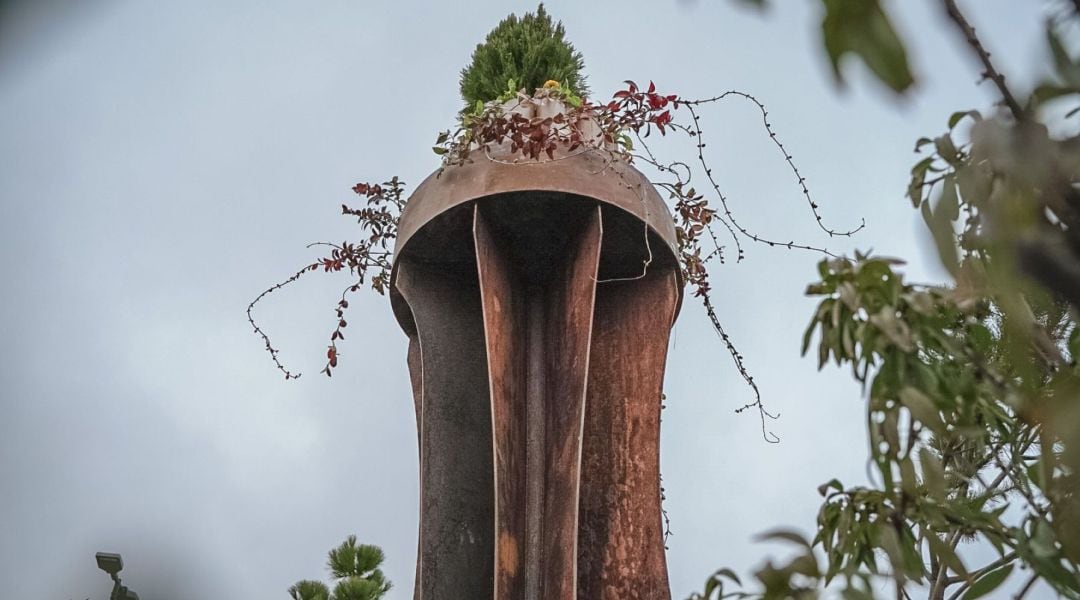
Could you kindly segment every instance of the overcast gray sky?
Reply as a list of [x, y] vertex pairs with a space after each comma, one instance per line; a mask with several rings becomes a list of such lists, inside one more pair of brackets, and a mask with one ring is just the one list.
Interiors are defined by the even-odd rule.
[[[414, 185], [438, 165], [429, 148], [458, 110], [457, 76], [474, 46], [507, 12], [535, 9], [533, 2], [189, 2], [9, 3], [0, 9], [0, 538], [0, 574], [6, 598], [103, 599], [109, 594], [108, 578], [94, 568], [94, 551], [124, 554], [125, 580], [144, 598], [284, 598], [294, 580], [325, 577], [325, 552], [351, 532], [385, 549], [395, 599], [410, 598], [417, 532], [416, 432], [402, 336], [384, 298], [367, 295], [352, 302], [349, 337], [333, 380], [318, 375], [342, 278], [312, 276], [260, 305], [257, 316], [274, 335], [284, 360], [307, 374], [299, 381], [283, 382], [243, 317], [249, 299], [315, 256], [304, 244], [354, 236], [354, 226], [337, 214], [355, 182], [399, 175]], [[592, 90], [603, 99], [624, 79], [653, 80], [665, 91], [698, 98], [737, 87], [768, 103], [773, 124], [805, 174], [828, 222], [843, 229], [866, 217], [867, 229], [852, 240], [824, 240], [752, 107], [735, 102], [710, 109], [703, 116], [711, 159], [743, 222], [764, 234], [903, 256], [916, 279], [940, 279], [904, 191], [915, 138], [942, 132], [951, 110], [987, 107], [993, 95], [933, 0], [890, 1], [920, 84], [908, 100], [896, 100], [858, 68], [850, 68], [848, 91], [838, 93], [820, 51], [818, 1], [780, 1], [763, 17], [722, 0], [631, 2], [550, 0], [547, 5], [585, 56]], [[850, 376], [799, 357], [799, 341], [815, 302], [802, 296], [817, 256], [752, 246], [744, 263], [724, 265], [713, 277], [720, 313], [780, 420], [772, 425], [782, 444], [765, 444], [754, 415], [732, 413], [751, 398], [699, 307], [688, 298], [674, 334], [667, 377], [661, 462], [674, 534], [668, 556], [674, 597], [683, 598], [720, 565], [746, 570], [780, 549], [752, 542], [754, 534], [781, 524], [811, 532], [819, 499], [814, 487], [835, 476], [850, 484], [865, 481], [864, 402]], [[1042, 61], [1040, 1], [972, 0], [962, 3], [1015, 84]]]

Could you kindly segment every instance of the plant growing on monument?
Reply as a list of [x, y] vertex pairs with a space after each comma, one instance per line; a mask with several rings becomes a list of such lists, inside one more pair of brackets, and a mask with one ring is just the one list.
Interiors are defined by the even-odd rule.
[[540, 3], [535, 14], [527, 13], [520, 18], [512, 14], [499, 23], [474, 50], [470, 62], [461, 72], [460, 92], [465, 104], [465, 111], [472, 110], [478, 102], [482, 104], [495, 99], [506, 92], [509, 81], [511, 94], [520, 89], [530, 91], [543, 86], [549, 79], [558, 82], [564, 87], [584, 96], [589, 92], [583, 73], [584, 63], [582, 55], [565, 38], [565, 29], [561, 22], [554, 22]]
[[335, 583], [332, 592], [326, 584], [313, 580], [302, 580], [290, 587], [289, 593], [293, 600], [380, 600], [392, 587], [392, 583], [387, 579], [379, 568], [384, 560], [384, 552], [377, 546], [357, 543], [356, 536], [351, 535], [340, 545], [328, 552], [328, 568]]
[[[583, 153], [597, 153], [610, 164], [633, 164], [654, 172], [653, 184], [668, 193], [675, 219], [678, 254], [683, 278], [700, 301], [741, 376], [750, 388], [754, 398], [735, 411], [757, 410], [765, 440], [779, 441], [765, 423], [777, 416], [766, 410], [757, 386], [734, 342], [724, 329], [711, 298], [710, 267], [727, 261], [724, 236], [734, 248], [735, 262], [744, 261], [746, 241], [774, 248], [809, 251], [835, 258], [824, 246], [762, 236], [740, 224], [707, 159], [700, 113], [706, 106], [731, 99], [750, 101], [760, 112], [764, 129], [782, 157], [813, 219], [827, 237], [850, 236], [863, 228], [862, 224], [846, 232], [825, 226], [817, 204], [792, 158], [773, 129], [765, 105], [753, 95], [735, 89], [707, 99], [687, 99], [659, 92], [652, 82], [645, 88], [630, 80], [606, 102], [598, 103], [579, 93], [581, 57], [563, 38], [561, 24], [554, 27], [541, 7], [535, 17], [506, 19], [474, 53], [473, 62], [463, 71], [462, 93], [467, 101], [475, 100], [471, 109], [460, 114], [456, 128], [439, 133], [433, 151], [442, 158], [442, 169], [480, 160], [523, 162], [557, 159]], [[286, 379], [298, 377], [278, 361], [278, 351], [250, 314], [255, 304], [268, 294], [310, 272], [348, 271], [355, 279], [345, 288], [335, 310], [337, 324], [330, 337], [323, 373], [330, 376], [338, 364], [338, 342], [344, 339], [346, 296], [368, 285], [380, 293], [385, 293], [392, 264], [391, 245], [397, 233], [397, 221], [404, 206], [404, 183], [395, 177], [381, 184], [359, 183], [353, 189], [367, 204], [360, 209], [342, 205], [342, 213], [357, 218], [365, 239], [337, 244], [317, 243], [331, 248], [331, 254], [307, 265], [285, 281], [264, 291], [248, 306], [248, 318]], [[665, 160], [657, 156], [648, 145], [653, 130], [664, 136], [682, 136], [690, 142], [693, 158]], [[535, 43], [560, 59], [554, 76], [532, 71], [532, 62], [496, 61], [493, 56], [529, 56]], [[560, 110], [548, 117], [525, 117], [517, 108], [543, 102], [558, 102]], [[497, 87], [490, 81], [496, 63], [508, 78]], [[548, 79], [542, 86], [516, 88], [521, 82]], [[482, 88], [469, 83], [475, 76], [490, 82]], [[647, 231], [641, 241], [652, 257]], [[651, 257], [642, 263], [642, 277], [650, 265]], [[557, 42], [563, 48], [559, 53], [548, 47]], [[553, 77], [562, 76], [569, 84], [564, 86]]]

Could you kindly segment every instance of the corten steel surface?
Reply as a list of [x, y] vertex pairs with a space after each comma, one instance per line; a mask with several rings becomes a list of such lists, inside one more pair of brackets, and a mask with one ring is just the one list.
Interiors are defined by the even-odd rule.
[[420, 535], [415, 598], [424, 600], [471, 599], [525, 600], [670, 599], [664, 551], [659, 478], [660, 397], [669, 334], [681, 300], [673, 222], [661, 199], [639, 172], [596, 151], [546, 162], [512, 165], [482, 159], [428, 178], [411, 197], [402, 217], [390, 292], [395, 314], [410, 339], [408, 358], [419, 432], [421, 491]]
[[492, 531], [490, 522], [494, 504], [490, 491], [492, 485], [491, 424], [487, 402], [487, 375], [484, 360], [484, 336], [478, 289], [435, 269], [406, 260], [398, 265], [397, 286], [413, 310], [421, 351], [420, 385], [421, 389], [420, 469], [421, 509], [419, 562], [421, 598], [487, 598], [493, 567]]

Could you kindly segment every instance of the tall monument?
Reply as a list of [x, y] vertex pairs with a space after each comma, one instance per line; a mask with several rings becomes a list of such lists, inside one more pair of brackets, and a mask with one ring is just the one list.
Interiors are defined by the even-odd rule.
[[408, 356], [417, 419], [421, 484], [419, 549], [415, 598], [426, 600], [468, 599], [527, 600], [669, 599], [659, 480], [659, 439], [662, 383], [669, 337], [682, 298], [673, 220], [660, 197], [641, 172], [605, 151], [590, 148], [530, 162], [481, 158], [431, 175], [412, 195], [401, 218], [390, 294], [396, 318], [410, 340]]

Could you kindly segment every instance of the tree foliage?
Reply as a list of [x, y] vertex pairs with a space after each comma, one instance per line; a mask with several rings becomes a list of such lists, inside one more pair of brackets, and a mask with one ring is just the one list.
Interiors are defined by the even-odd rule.
[[468, 111], [477, 104], [495, 100], [507, 91], [509, 85], [513, 92], [522, 88], [528, 95], [551, 79], [582, 96], [588, 95], [584, 72], [583, 56], [565, 38], [565, 31], [561, 22], [554, 22], [541, 3], [535, 13], [527, 13], [520, 18], [512, 14], [500, 22], [475, 49], [470, 62], [461, 72], [460, 90]]
[[[945, 286], [907, 284], [899, 270], [902, 261], [865, 255], [823, 261], [808, 294], [822, 299], [803, 338], [803, 353], [815, 346], [820, 367], [831, 361], [848, 367], [867, 393], [866, 418], [874, 485], [847, 487], [835, 479], [822, 485], [816, 532], [810, 541], [789, 530], [764, 536], [794, 543], [799, 551], [785, 563], [770, 562], [756, 572], [756, 596], [767, 598], [817, 597], [827, 586], [848, 598], [870, 598], [881, 592], [880, 579], [893, 580], [896, 598], [969, 599], [999, 593], [1007, 582], [1021, 598], [1041, 581], [1061, 597], [1080, 598], [1080, 335], [1077, 325], [1080, 294], [1080, 138], [1067, 132], [1051, 103], [1071, 102], [1070, 119], [1080, 99], [1080, 59], [1066, 49], [1059, 32], [1080, 23], [1080, 2], [1054, 7], [1047, 21], [1047, 45], [1056, 75], [1024, 99], [1008, 86], [955, 0], [941, 0], [943, 11], [999, 93], [1000, 107], [986, 113], [962, 109], [945, 118], [945, 132], [915, 142], [922, 157], [914, 166], [907, 196], [922, 215], [943, 263], [954, 281]], [[855, 52], [882, 82], [901, 92], [912, 82], [902, 44], [876, 0], [825, 0], [824, 47], [834, 64], [845, 51]], [[748, 595], [729, 590], [740, 583], [729, 570], [720, 570], [693, 599]], [[991, 546], [997, 557], [978, 565], [964, 559], [961, 545], [974, 543]]]
[[377, 546], [357, 543], [356, 535], [351, 535], [340, 545], [328, 552], [328, 567], [335, 582], [332, 593], [329, 586], [319, 581], [307, 580], [299, 581], [288, 590], [293, 600], [377, 600], [384, 597], [393, 585], [381, 571], [380, 567], [385, 558], [383, 551]]

